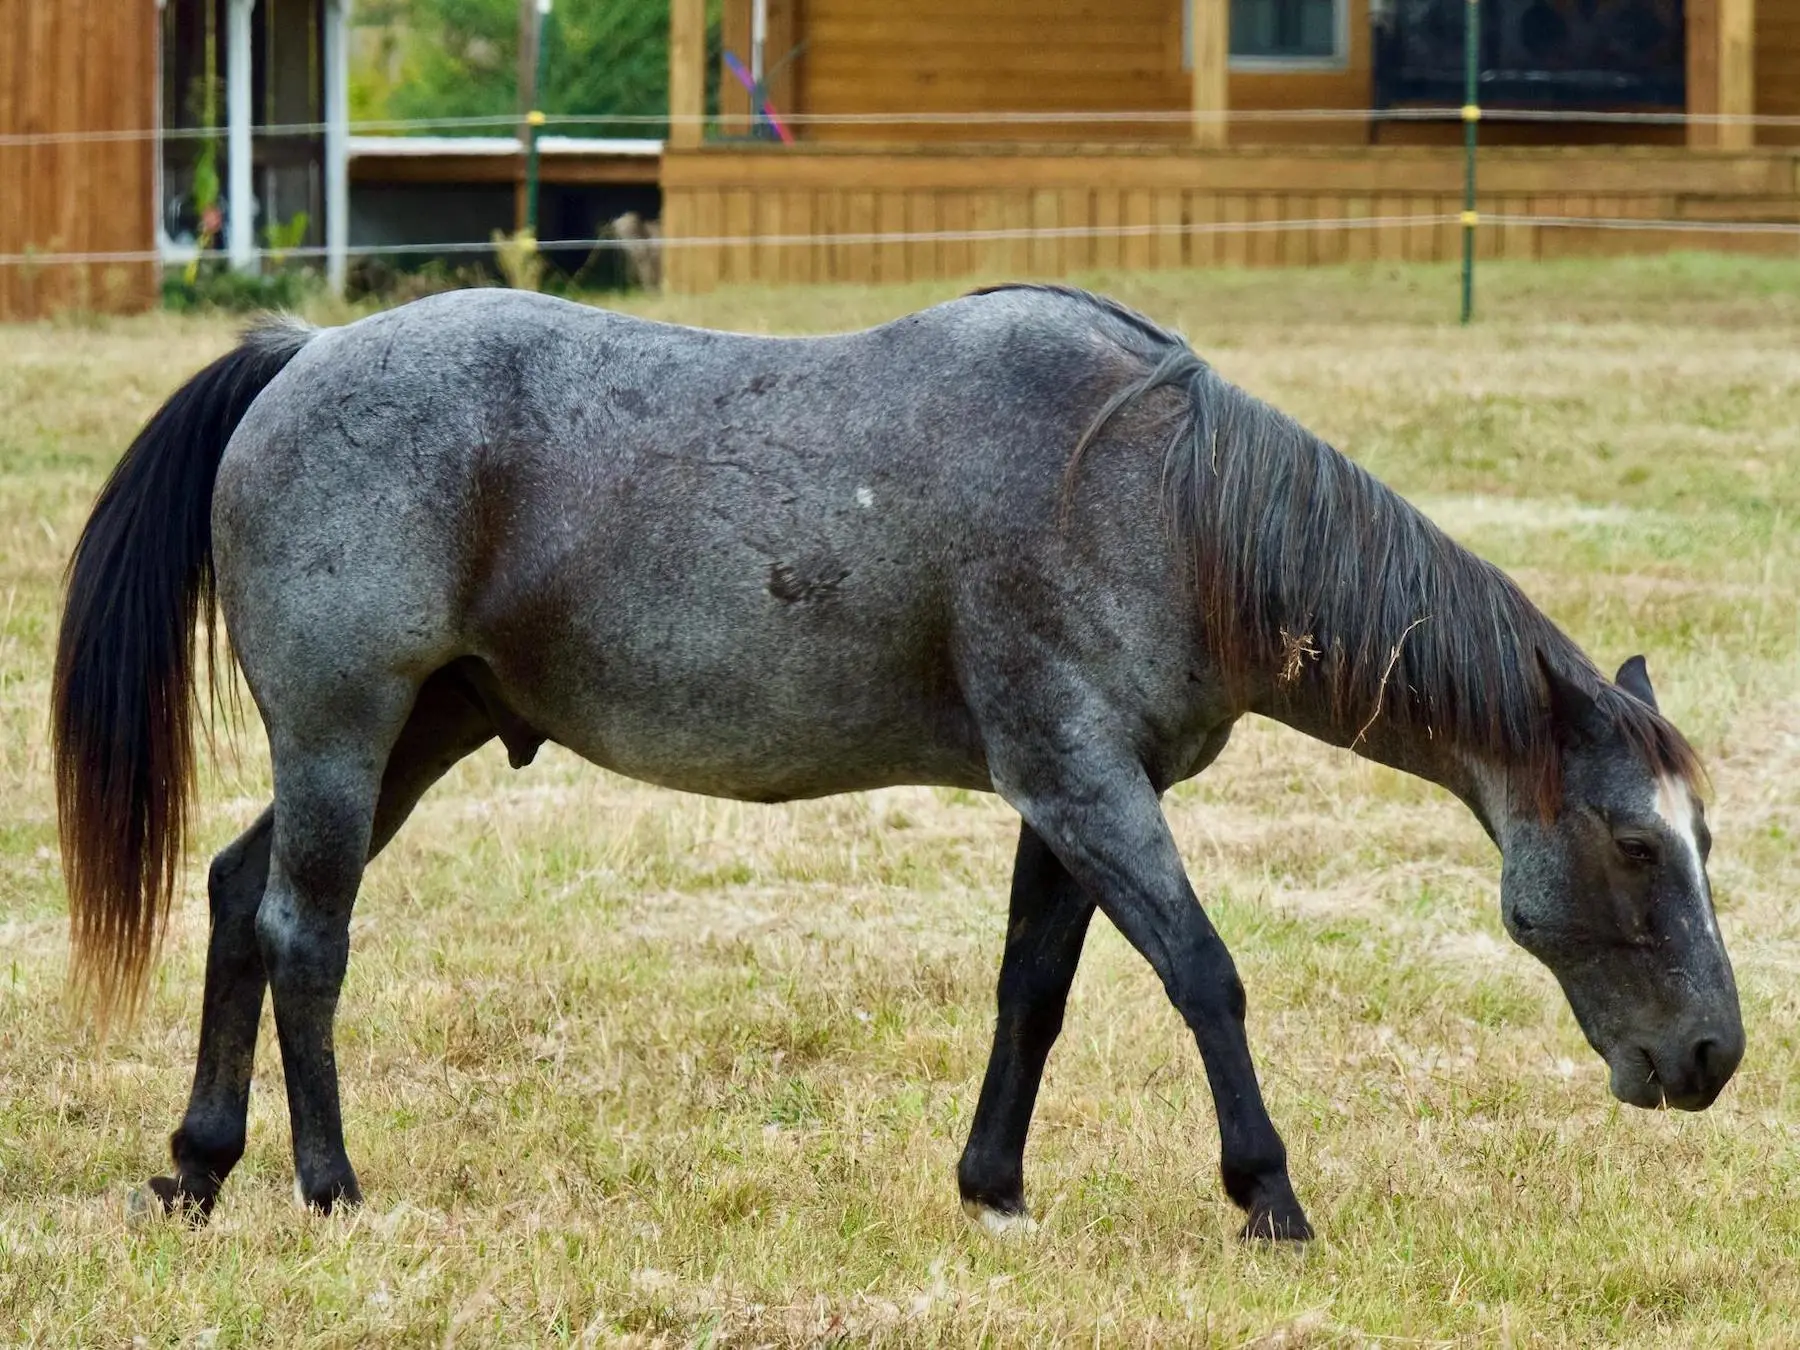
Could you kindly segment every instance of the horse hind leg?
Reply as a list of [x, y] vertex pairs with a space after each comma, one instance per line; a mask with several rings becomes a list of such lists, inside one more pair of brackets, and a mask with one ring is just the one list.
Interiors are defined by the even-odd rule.
[[207, 959], [199, 1048], [190, 1100], [182, 1122], [170, 1140], [175, 1175], [152, 1178], [149, 1185], [166, 1212], [182, 1211], [202, 1220], [211, 1212], [221, 1186], [244, 1152], [249, 1090], [266, 980], [254, 922], [267, 882], [273, 811], [267, 808], [249, 829], [214, 859], [207, 879], [212, 928]]
[[[300, 748], [275, 737], [277, 807], [268, 889], [257, 917], [257, 932], [271, 986], [289, 1104], [298, 1194], [306, 1205], [321, 1212], [360, 1200], [360, 1190], [344, 1148], [333, 1035], [336, 1007], [347, 960], [349, 916], [366, 861], [388, 843], [431, 783], [496, 732], [494, 720], [466, 673], [453, 667], [426, 682], [409, 705], [377, 693], [366, 703], [364, 718], [346, 726], [334, 700], [333, 736], [316, 729]], [[384, 704], [405, 708], [397, 733], [384, 737]]]
[[[263, 997], [268, 983], [255, 922], [268, 884], [273, 823], [273, 808], [215, 859], [208, 877], [212, 919], [200, 1040], [192, 1092], [182, 1123], [170, 1140], [176, 1174], [148, 1183], [166, 1212], [182, 1211], [203, 1220], [211, 1211], [225, 1179], [244, 1152], [249, 1091]], [[370, 858], [387, 844], [431, 785], [451, 767], [496, 735], [496, 726], [476, 682], [453, 666], [432, 676], [423, 685], [387, 759], [375, 809], [368, 851]]]

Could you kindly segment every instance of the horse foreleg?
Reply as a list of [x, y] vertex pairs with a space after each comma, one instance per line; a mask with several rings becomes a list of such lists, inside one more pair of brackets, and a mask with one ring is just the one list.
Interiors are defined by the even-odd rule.
[[1013, 873], [1008, 931], [997, 991], [998, 1010], [993, 1047], [958, 1176], [963, 1205], [970, 1217], [992, 1232], [1030, 1223], [1023, 1190], [1023, 1154], [1046, 1059], [1061, 1029], [1068, 992], [1075, 975], [1094, 904], [1030, 826], [1022, 826]]
[[1152, 785], [1138, 764], [1122, 758], [1084, 756], [1077, 760], [1036, 752], [995, 761], [995, 783], [1161, 978], [1168, 996], [1196, 1037], [1213, 1094], [1221, 1139], [1221, 1172], [1227, 1194], [1249, 1216], [1242, 1237], [1305, 1240], [1312, 1234], [1288, 1178], [1286, 1150], [1266, 1110], [1253, 1065], [1245, 1030], [1246, 998], [1232, 959], [1190, 887]]
[[244, 1152], [249, 1092], [266, 979], [254, 923], [268, 875], [272, 812], [266, 809], [251, 828], [215, 858], [207, 878], [211, 921], [199, 1048], [188, 1108], [170, 1142], [176, 1175], [153, 1178], [149, 1184], [167, 1212], [185, 1212], [201, 1219], [211, 1212], [221, 1186]]

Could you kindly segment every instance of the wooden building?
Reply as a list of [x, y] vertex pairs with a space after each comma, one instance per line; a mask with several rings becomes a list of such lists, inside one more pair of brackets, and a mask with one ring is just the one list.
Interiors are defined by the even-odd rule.
[[[0, 0], [0, 317], [29, 317], [70, 307], [128, 311], [154, 302], [161, 264], [207, 243], [222, 243], [234, 267], [253, 268], [271, 227], [306, 219], [291, 243], [332, 250], [332, 268], [341, 272], [348, 211], [344, 0]], [[290, 134], [253, 134], [253, 127], [306, 127]]]
[[[1460, 251], [1463, 0], [908, 0], [727, 0], [724, 47], [742, 53], [761, 34], [767, 91], [793, 142], [749, 138], [749, 101], [736, 93], [717, 134], [702, 134], [704, 0], [673, 0], [671, 56], [673, 122], [663, 172], [666, 278], [681, 290], [739, 281], [905, 280], [979, 273], [1052, 275], [1091, 268], [1450, 259]], [[1795, 235], [1710, 233], [1722, 221], [1800, 221], [1800, 124], [1756, 126], [1752, 118], [1800, 115], [1800, 0], [1482, 0], [1481, 250], [1488, 257], [1544, 257], [1568, 252], [1699, 246], [1797, 250]], [[1691, 220], [1693, 231], [1632, 231], [1619, 222]], [[1508, 110], [1547, 120], [1503, 120]]]
[[[668, 145], [545, 154], [545, 181], [578, 235], [599, 211], [592, 194], [659, 192], [666, 277], [679, 290], [729, 283], [1059, 274], [1104, 268], [1451, 259], [1459, 253], [1462, 0], [720, 0], [727, 69], [709, 73], [709, 0], [672, 0]], [[184, 247], [221, 243], [235, 266], [254, 267], [270, 226], [308, 218], [298, 243], [323, 249], [340, 277], [351, 235], [351, 184], [373, 204], [379, 194], [395, 237], [417, 219], [440, 220], [442, 194], [484, 195], [498, 203], [520, 172], [517, 144], [423, 154], [419, 146], [350, 145], [342, 0], [0, 0], [0, 318], [70, 307], [133, 309], [155, 299], [158, 260], [180, 261]], [[1800, 225], [1800, 0], [1482, 0], [1480, 250], [1487, 258], [1696, 246], [1800, 252], [1800, 232], [1734, 230], [1742, 222]], [[781, 122], [779, 141], [738, 76], [757, 84]], [[469, 231], [488, 229], [486, 197], [469, 209]], [[719, 81], [718, 119], [705, 118], [709, 84]]]
[[[150, 139], [68, 139], [73, 134], [147, 129], [154, 125], [157, 100], [157, 14], [154, 4], [124, 5], [115, 0], [0, 0], [0, 317], [35, 315], [73, 306], [114, 309], [140, 308], [155, 295], [156, 273], [151, 257], [156, 209], [153, 143]], [[73, 266], [55, 260], [65, 254], [99, 254], [106, 260]]]

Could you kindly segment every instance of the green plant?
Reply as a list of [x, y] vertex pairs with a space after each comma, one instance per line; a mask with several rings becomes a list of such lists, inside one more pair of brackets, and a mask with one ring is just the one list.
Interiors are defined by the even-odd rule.
[[202, 258], [222, 230], [221, 183], [218, 168], [220, 141], [217, 134], [219, 83], [218, 79], [202, 76], [192, 81], [188, 101], [203, 130], [192, 171], [190, 191], [197, 217], [196, 252], [185, 268], [186, 280], [190, 286], [198, 283]]
[[265, 227], [264, 236], [270, 262], [278, 267], [285, 261], [287, 255], [304, 244], [310, 223], [308, 212], [300, 211], [284, 223], [276, 222]]
[[507, 285], [516, 289], [534, 291], [542, 290], [545, 270], [545, 264], [534, 232], [527, 228], [510, 234], [497, 230], [491, 235], [496, 253], [496, 264]]
[[[517, 78], [518, 0], [371, 0], [356, 7], [362, 39], [352, 79], [358, 118], [434, 118], [515, 113], [519, 110]], [[667, 111], [669, 5], [666, 0], [557, 0], [539, 106], [549, 112], [604, 118], [608, 115], [655, 116]], [[709, 70], [717, 71], [721, 0], [708, 0]], [[709, 78], [710, 99], [716, 103], [717, 75]]]
[[215, 312], [243, 313], [261, 310], [294, 308], [303, 300], [315, 283], [312, 274], [296, 270], [273, 271], [259, 275], [234, 271], [213, 260], [195, 260], [180, 272], [165, 275], [162, 285], [162, 307], [176, 313]]

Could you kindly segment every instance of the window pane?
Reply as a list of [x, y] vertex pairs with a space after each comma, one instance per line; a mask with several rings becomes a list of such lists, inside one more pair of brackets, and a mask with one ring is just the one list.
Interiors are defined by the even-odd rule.
[[1231, 0], [1230, 55], [1242, 57], [1284, 58], [1329, 58], [1336, 55], [1337, 26], [1334, 0]]

